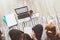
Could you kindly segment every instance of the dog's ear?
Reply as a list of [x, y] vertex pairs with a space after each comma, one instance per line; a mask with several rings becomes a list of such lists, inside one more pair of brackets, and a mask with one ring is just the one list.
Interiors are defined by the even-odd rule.
[[46, 25], [45, 30], [49, 29], [51, 25], [51, 23], [50, 23]]
[[45, 28], [46, 29], [55, 27], [55, 24], [53, 23], [49, 23], [51, 24], [47, 24]]
[[47, 24], [45, 28], [45, 30], [48, 30], [50, 28], [50, 24]]
[[47, 27], [46, 25], [45, 30], [49, 28]]

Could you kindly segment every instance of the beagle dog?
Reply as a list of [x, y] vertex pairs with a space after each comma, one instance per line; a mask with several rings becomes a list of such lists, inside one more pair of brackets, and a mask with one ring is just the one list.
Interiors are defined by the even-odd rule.
[[58, 32], [57, 32], [55, 24], [51, 23], [49, 24], [45, 27], [47, 38], [46, 40], [60, 40], [60, 33]]

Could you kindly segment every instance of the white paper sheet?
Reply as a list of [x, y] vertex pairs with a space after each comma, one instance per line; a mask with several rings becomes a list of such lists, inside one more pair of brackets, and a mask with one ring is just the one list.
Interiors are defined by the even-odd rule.
[[13, 13], [5, 15], [7, 26], [10, 27], [17, 24], [16, 18], [15, 17]]
[[30, 35], [31, 38], [32, 36], [31, 37], [32, 33], [32, 27], [25, 27], [24, 29], [24, 33], [26, 33]]

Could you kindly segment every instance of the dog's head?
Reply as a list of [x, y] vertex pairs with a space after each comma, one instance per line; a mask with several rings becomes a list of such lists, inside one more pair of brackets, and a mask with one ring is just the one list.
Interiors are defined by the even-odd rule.
[[47, 37], [51, 38], [55, 36], [56, 32], [56, 28], [55, 24], [51, 23], [47, 25], [45, 29], [46, 31]]

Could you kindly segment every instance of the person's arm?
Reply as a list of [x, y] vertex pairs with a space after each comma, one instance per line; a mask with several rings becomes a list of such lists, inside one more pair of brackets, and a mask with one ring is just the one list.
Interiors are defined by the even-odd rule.
[[32, 38], [34, 40], [38, 40], [36, 38]]
[[34, 33], [32, 36], [32, 38], [33, 40], [37, 40], [36, 36], [35, 35]]

